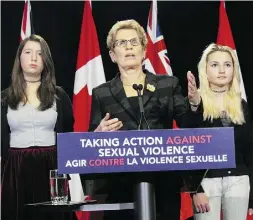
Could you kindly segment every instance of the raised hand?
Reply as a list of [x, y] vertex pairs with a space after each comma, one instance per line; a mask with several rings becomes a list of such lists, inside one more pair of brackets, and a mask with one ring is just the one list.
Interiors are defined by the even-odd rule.
[[188, 88], [188, 98], [190, 103], [194, 105], [198, 105], [200, 102], [200, 96], [197, 89], [196, 82], [195, 78], [191, 71], [189, 71], [187, 72]]
[[96, 132], [107, 131], [116, 131], [120, 129], [123, 125], [123, 123], [116, 118], [110, 119], [110, 114], [108, 113], [107, 112], [104, 118], [103, 118], [98, 126], [94, 131]]

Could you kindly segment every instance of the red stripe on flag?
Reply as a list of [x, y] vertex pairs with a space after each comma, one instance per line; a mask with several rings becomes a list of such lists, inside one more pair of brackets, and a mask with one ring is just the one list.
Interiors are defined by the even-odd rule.
[[[89, 212], [77, 211], [75, 212], [78, 220], [89, 220], [90, 218], [91, 213]], [[86, 199], [86, 200], [90, 200], [91, 198], [89, 195]]]
[[153, 3], [151, 3], [151, 5], [149, 13], [148, 22], [148, 27], [149, 25], [152, 30], [152, 11]]
[[219, 23], [217, 40], [217, 44], [221, 45], [225, 45], [230, 47], [235, 50], [235, 45], [232, 33], [230, 26], [230, 25], [226, 11], [225, 6], [225, 2], [223, 1], [220, 2], [219, 15]]
[[[24, 40], [25, 37], [30, 37], [26, 35], [27, 29], [31, 29], [31, 27], [27, 27], [27, 22], [29, 18], [30, 20], [30, 14], [29, 14], [30, 12], [28, 11], [29, 5], [29, 1], [26, 1], [24, 5], [24, 8], [22, 18], [21, 26], [20, 41]], [[23, 36], [22, 34], [23, 32]]]
[[100, 50], [97, 37], [95, 24], [93, 19], [92, 14], [91, 6], [89, 1], [85, 1], [85, 5], [84, 10], [82, 24], [81, 30], [79, 47], [78, 54], [77, 65], [76, 69], [78, 70], [80, 68], [85, 65], [91, 60], [99, 55], [100, 55]]
[[180, 220], [185, 220], [193, 216], [192, 204], [192, 200], [189, 193], [186, 193], [182, 192], [181, 195], [181, 205], [180, 216]]
[[21, 27], [24, 33], [26, 33], [26, 27], [27, 21], [27, 17], [28, 13], [27, 15], [28, 9], [28, 2], [26, 2], [24, 6], [24, 9], [22, 23], [22, 27]]

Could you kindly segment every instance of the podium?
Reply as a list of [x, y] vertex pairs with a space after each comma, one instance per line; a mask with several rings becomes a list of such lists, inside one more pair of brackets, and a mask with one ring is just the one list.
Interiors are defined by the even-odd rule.
[[108, 178], [115, 173], [145, 173], [144, 178], [137, 182], [135, 188], [135, 200], [133, 203], [99, 204], [81, 205], [78, 209], [83, 211], [116, 210], [116, 205], [120, 210], [125, 209], [134, 209], [136, 214], [136, 220], [156, 220], [155, 195], [154, 188], [149, 180], [145, 178], [150, 172], [171, 171], [207, 170], [210, 169], [235, 168], [234, 137], [234, 132], [233, 128], [197, 128], [195, 129], [157, 130], [146, 130], [106, 132], [61, 133], [57, 134], [58, 167], [59, 173], [64, 173], [68, 174], [75, 173], [84, 174], [89, 179], [94, 179], [98, 177]]

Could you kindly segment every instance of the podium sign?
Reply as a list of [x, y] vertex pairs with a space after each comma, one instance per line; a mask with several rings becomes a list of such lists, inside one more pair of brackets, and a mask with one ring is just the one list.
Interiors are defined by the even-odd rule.
[[60, 173], [81, 173], [85, 174], [100, 173], [131, 172], [154, 171], [183, 170], [213, 169], [228, 168], [235, 168], [234, 135], [234, 128], [227, 128], [205, 128], [166, 130], [153, 130], [104, 132], [62, 133], [57, 133], [58, 168]]

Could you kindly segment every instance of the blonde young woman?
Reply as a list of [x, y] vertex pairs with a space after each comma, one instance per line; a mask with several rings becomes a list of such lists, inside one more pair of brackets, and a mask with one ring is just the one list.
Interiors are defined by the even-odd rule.
[[[202, 182], [197, 193], [193, 195], [193, 201], [196, 211], [195, 220], [216, 220], [220, 219], [220, 213], [222, 209], [223, 220], [245, 220], [248, 212], [252, 215], [253, 201], [253, 194], [250, 186], [252, 186], [253, 168], [253, 131], [251, 125], [247, 103], [241, 98], [240, 87], [240, 80], [238, 60], [236, 55], [232, 49], [228, 47], [215, 44], [210, 44], [204, 51], [198, 66], [200, 86], [199, 91], [202, 101], [200, 106], [199, 117], [196, 117], [196, 127], [234, 127], [236, 163], [236, 168], [232, 169], [208, 170], [205, 177]], [[194, 174], [192, 184], [196, 186], [202, 176]], [[188, 71], [188, 78], [194, 78], [192, 73]]]

